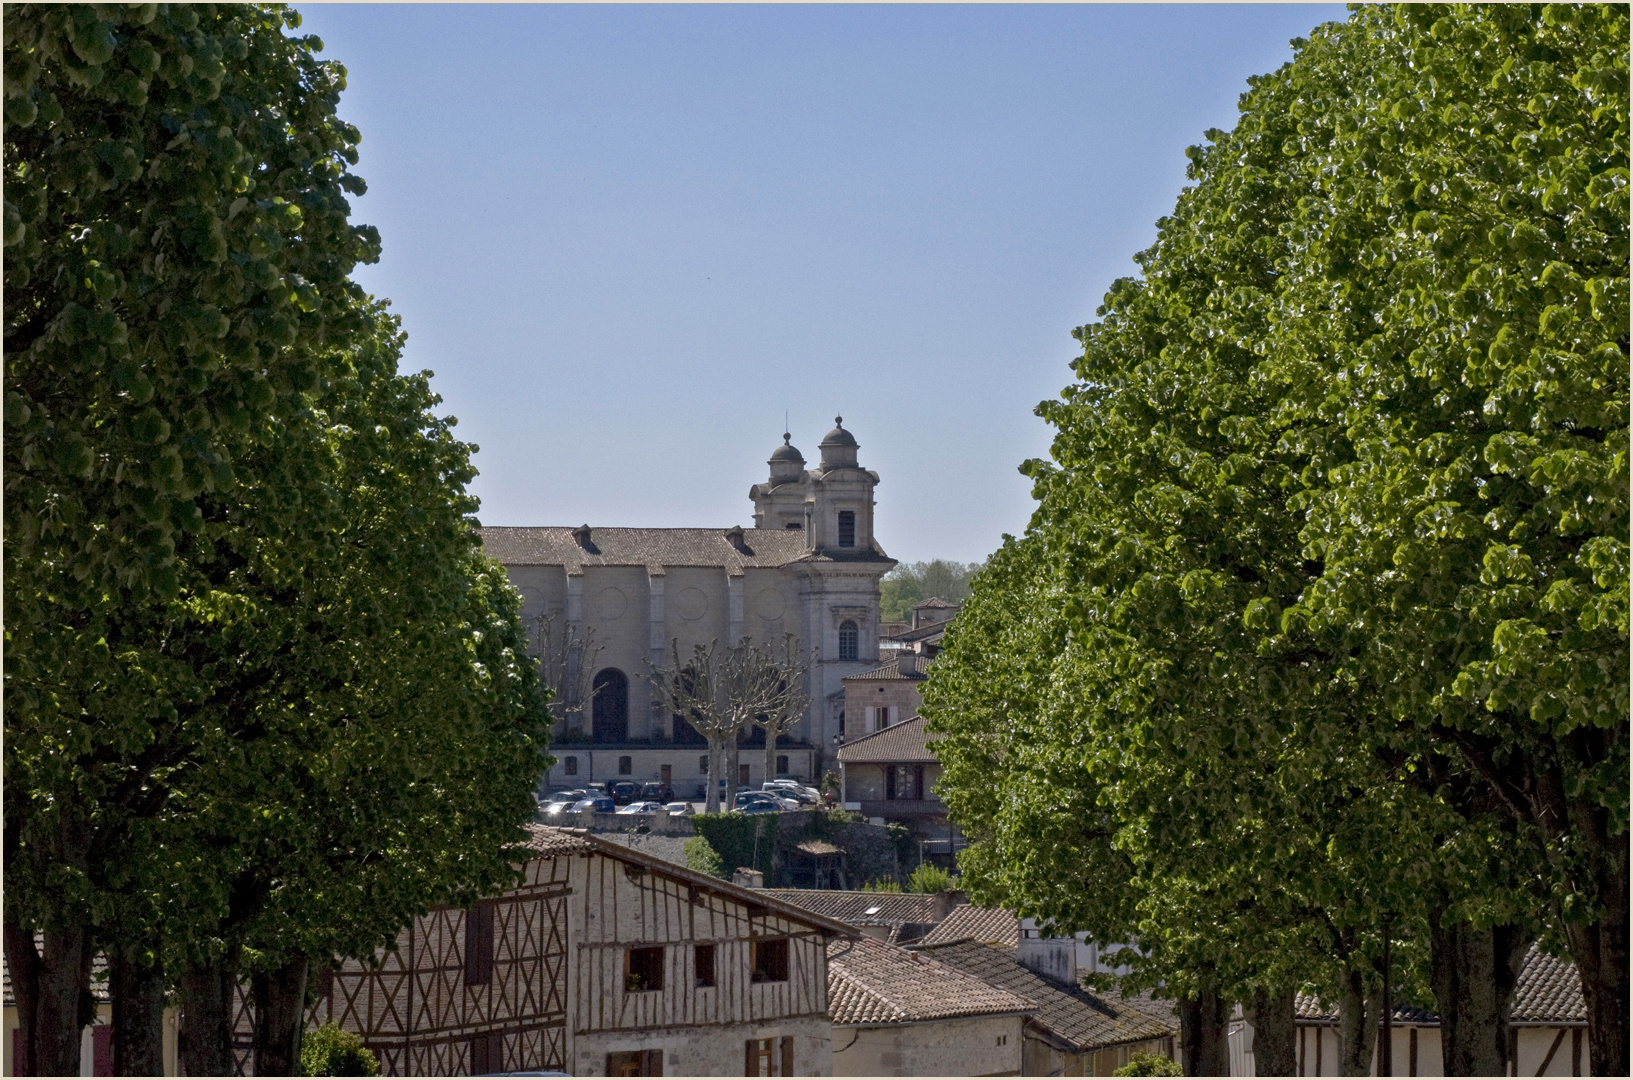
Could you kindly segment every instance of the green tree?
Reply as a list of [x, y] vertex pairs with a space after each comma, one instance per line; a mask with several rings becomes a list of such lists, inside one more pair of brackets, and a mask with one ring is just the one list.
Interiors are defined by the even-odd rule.
[[[170, 748], [148, 737], [149, 721], [166, 713], [162, 695], [144, 704], [141, 685], [185, 692], [161, 658], [150, 658], [90, 723], [57, 710], [55, 686], [113, 687], [129, 668], [103, 624], [109, 607], [176, 594], [178, 541], [204, 527], [199, 497], [233, 488], [243, 455], [276, 430], [275, 418], [323, 376], [310, 347], [355, 325], [359, 291], [346, 275], [379, 252], [375, 232], [348, 222], [345, 193], [363, 190], [346, 168], [356, 161], [357, 132], [333, 115], [345, 73], [315, 60], [316, 40], [285, 37], [299, 17], [276, 9], [142, 5], [12, 5], [5, 10], [4, 204], [6, 747], [7, 882], [38, 878], [55, 907], [50, 917], [29, 912], [25, 886], [7, 906], [7, 955], [19, 994], [25, 1061], [38, 1073], [73, 1073], [79, 1045], [78, 989], [89, 963], [87, 871], [96, 830], [77, 770], [86, 759], [128, 761], [112, 796], [129, 807], [152, 803], [151, 775], [168, 767]], [[46, 814], [27, 849], [20, 847], [25, 809]], [[14, 913], [45, 931], [44, 962]]]
[[934, 596], [956, 604], [969, 596], [971, 579], [980, 568], [979, 563], [963, 564], [938, 559], [927, 562], [902, 563], [892, 569], [881, 581], [881, 618], [891, 621], [907, 620], [913, 606]]
[[331, 1021], [309, 1034], [300, 1056], [301, 1075], [313, 1077], [326, 1076], [379, 1076], [378, 1058], [364, 1046], [359, 1035], [343, 1029]]

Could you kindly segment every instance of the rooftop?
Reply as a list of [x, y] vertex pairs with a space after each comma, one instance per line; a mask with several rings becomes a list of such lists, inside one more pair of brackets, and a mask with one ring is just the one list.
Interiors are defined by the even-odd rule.
[[869, 763], [930, 763], [938, 760], [928, 748], [929, 737], [925, 733], [925, 721], [923, 717], [914, 717], [902, 722], [844, 744], [837, 752], [838, 760], [846, 764]]
[[505, 565], [561, 565], [571, 572], [585, 566], [694, 567], [723, 567], [729, 571], [752, 567], [779, 567], [809, 556], [803, 531], [744, 528], [741, 549], [728, 540], [725, 529], [591, 527], [587, 547], [578, 544], [573, 527], [510, 527], [490, 526], [480, 529], [485, 553]]
[[1034, 1001], [920, 954], [865, 938], [833, 942], [828, 947], [829, 1014], [835, 1025], [869, 1026], [971, 1016], [1028, 1013], [1037, 1008]]
[[939, 945], [964, 940], [1013, 949], [1017, 947], [1019, 938], [1019, 918], [1003, 909], [988, 909], [965, 904], [956, 908], [921, 940], [923, 946]]
[[[1549, 955], [1534, 943], [1527, 951], [1516, 986], [1510, 1014], [1511, 1022], [1521, 1024], [1586, 1024], [1586, 1012], [1578, 971], [1572, 962]], [[1295, 1013], [1300, 1020], [1336, 1022], [1337, 1009], [1311, 995], [1300, 994], [1296, 1000]], [[1439, 1019], [1434, 1009], [1398, 1004], [1394, 1010], [1395, 1022], [1438, 1025]]]
[[1017, 962], [1014, 952], [967, 940], [938, 946], [918, 945], [915, 950], [984, 981], [1037, 1002], [1038, 1010], [1032, 1019], [1075, 1053], [1175, 1034], [1179, 1025], [1170, 1003], [1154, 1001], [1147, 996], [1127, 999], [1113, 992], [1066, 986], [1037, 975]]
[[922, 667], [923, 661], [918, 659], [916, 669], [904, 675], [899, 668], [899, 660], [893, 660], [876, 668], [844, 677], [842, 681], [849, 682], [855, 680], [899, 680], [922, 681], [928, 678]]
[[756, 891], [756, 895], [770, 895], [784, 902], [853, 926], [911, 923], [932, 924], [938, 920], [938, 900], [935, 894], [911, 893], [886, 893], [845, 890], [765, 889]]

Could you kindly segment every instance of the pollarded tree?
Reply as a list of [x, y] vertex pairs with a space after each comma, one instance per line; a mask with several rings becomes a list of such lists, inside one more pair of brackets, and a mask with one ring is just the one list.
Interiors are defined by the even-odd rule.
[[765, 649], [766, 662], [777, 671], [777, 687], [767, 702], [764, 710], [756, 716], [755, 724], [764, 732], [766, 738], [764, 776], [768, 781], [776, 775], [775, 762], [778, 737], [793, 729], [800, 722], [812, 700], [805, 690], [806, 678], [810, 669], [811, 657], [803, 651], [801, 642], [793, 634], [785, 634], [780, 642]]

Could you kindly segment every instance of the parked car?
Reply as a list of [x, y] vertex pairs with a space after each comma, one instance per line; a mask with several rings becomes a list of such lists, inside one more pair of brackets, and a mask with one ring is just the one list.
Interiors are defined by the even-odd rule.
[[734, 809], [738, 812], [745, 814], [756, 814], [779, 813], [783, 808], [768, 800], [753, 800], [746, 803], [737, 805]]
[[661, 802], [641, 800], [632, 802], [616, 811], [618, 814], [625, 815], [664, 813], [665, 807]]
[[644, 800], [649, 800], [664, 803], [671, 801], [675, 798], [673, 789], [670, 785], [657, 781], [641, 784], [640, 797]]
[[610, 781], [607, 785], [607, 795], [611, 797], [618, 806], [626, 805], [640, 797], [639, 785], [631, 781]]
[[792, 799], [798, 803], [805, 805], [815, 805], [822, 800], [819, 792], [794, 782], [777, 780], [765, 782], [762, 786], [762, 790], [775, 794], [779, 797]]
[[679, 817], [690, 816], [695, 813], [693, 806], [690, 802], [681, 802], [677, 801], [668, 803], [665, 808], [670, 816]]
[[574, 799], [569, 800], [559, 799], [542, 804], [540, 808], [541, 814], [552, 815], [568, 812], [578, 800]]
[[799, 804], [793, 800], [780, 798], [770, 792], [758, 791], [742, 791], [735, 796], [733, 806], [741, 811], [751, 805], [758, 805], [762, 804], [771, 806], [774, 812], [797, 809]]
[[573, 802], [586, 797], [590, 794], [584, 789], [554, 791], [540, 801], [547, 802], [567, 801]]
[[604, 795], [581, 799], [566, 810], [567, 813], [583, 813], [588, 812], [615, 813], [617, 808], [613, 798]]

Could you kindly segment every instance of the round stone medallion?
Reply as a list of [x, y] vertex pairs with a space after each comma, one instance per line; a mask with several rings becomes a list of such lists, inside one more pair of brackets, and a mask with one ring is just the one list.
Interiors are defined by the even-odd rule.
[[756, 608], [759, 615], [763, 618], [769, 620], [779, 619], [784, 614], [784, 599], [781, 593], [774, 589], [767, 588], [758, 593], [756, 597]]
[[701, 590], [694, 587], [684, 589], [676, 596], [675, 607], [676, 613], [684, 620], [695, 620], [702, 617], [708, 609], [708, 601], [706, 596]]
[[606, 620], [616, 620], [624, 614], [628, 606], [627, 599], [622, 591], [614, 587], [608, 587], [601, 590], [597, 597], [596, 607], [599, 616]]

